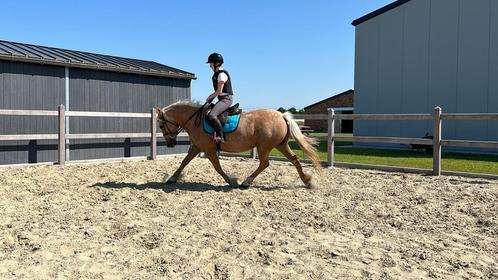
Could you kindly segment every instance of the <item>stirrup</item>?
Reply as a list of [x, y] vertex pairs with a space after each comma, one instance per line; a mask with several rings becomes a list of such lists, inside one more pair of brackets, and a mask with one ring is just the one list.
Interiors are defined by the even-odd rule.
[[226, 140], [222, 137], [216, 134], [218, 133], [214, 132], [213, 135], [213, 141], [218, 144], [219, 143], [224, 143], [225, 141]]
[[219, 136], [216, 136], [213, 138], [214, 142], [219, 143], [225, 143], [225, 139]]

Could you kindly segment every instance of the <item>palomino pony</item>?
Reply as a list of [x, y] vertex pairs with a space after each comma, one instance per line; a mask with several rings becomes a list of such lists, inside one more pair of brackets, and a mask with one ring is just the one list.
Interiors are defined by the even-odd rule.
[[[257, 148], [260, 163], [258, 168], [242, 183], [242, 187], [249, 187], [252, 182], [263, 170], [269, 166], [269, 154], [272, 149], [276, 148], [291, 161], [296, 168], [301, 179], [307, 187], [311, 187], [312, 176], [304, 173], [298, 158], [289, 147], [288, 142], [289, 136], [293, 137], [304, 152], [312, 161], [315, 169], [319, 171], [321, 167], [316, 150], [314, 140], [303, 135], [290, 113], [281, 113], [274, 110], [263, 109], [242, 113], [238, 127], [234, 132], [225, 135], [225, 143], [220, 146], [222, 151], [235, 153]], [[209, 135], [203, 130], [203, 106], [187, 101], [180, 101], [161, 109], [156, 108], [158, 122], [168, 147], [174, 147], [176, 143], [176, 137], [183, 128], [189, 136], [191, 143], [188, 153], [177, 170], [169, 179], [167, 183], [175, 183], [186, 165], [201, 152], [209, 159], [216, 170], [230, 186], [234, 187], [238, 186], [237, 178], [233, 178], [227, 175], [222, 169], [217, 154], [217, 146]]]

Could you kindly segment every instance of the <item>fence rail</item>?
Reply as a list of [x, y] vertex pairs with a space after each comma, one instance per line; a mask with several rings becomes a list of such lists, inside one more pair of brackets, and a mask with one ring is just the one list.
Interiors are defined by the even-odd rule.
[[0, 135], [0, 141], [12, 141], [31, 140], [53, 140], [58, 139], [58, 134], [26, 134], [22, 135]]
[[345, 114], [343, 115], [335, 115], [336, 120], [391, 120], [395, 121], [400, 120], [409, 120], [413, 121], [424, 120], [432, 120], [432, 114]]
[[130, 118], [149, 118], [151, 117], [151, 113], [134, 113], [112, 112], [102, 112], [80, 111], [67, 111], [65, 116], [74, 117], [114, 117], [125, 118], [123, 117]]
[[352, 137], [334, 136], [334, 141], [355, 142], [381, 143], [405, 144], [432, 145], [433, 141], [430, 139], [412, 138], [390, 137], [376, 137], [356, 136]]
[[[433, 175], [448, 174], [450, 172], [442, 172], [441, 167], [441, 148], [444, 146], [461, 147], [484, 148], [498, 148], [498, 141], [481, 141], [459, 140], [452, 140], [442, 139], [442, 120], [453, 120], [457, 121], [466, 120], [474, 121], [493, 120], [498, 120], [498, 113], [443, 113], [441, 108], [435, 107], [432, 114], [335, 114], [334, 109], [329, 109], [328, 114], [298, 114], [294, 115], [294, 119], [315, 120], [328, 120], [328, 136], [313, 137], [319, 140], [327, 140], [327, 166], [339, 166], [364, 168], [381, 167], [387, 170], [410, 171], [415, 171], [418, 173], [427, 173], [429, 170], [399, 167], [389, 167], [378, 165], [370, 165], [350, 163], [334, 162], [334, 141], [355, 142], [380, 143], [425, 145], [433, 148], [433, 167], [430, 171]], [[433, 120], [433, 139], [421, 138], [385, 137], [355, 136], [350, 137], [336, 136], [334, 130], [335, 122], [341, 120], [365, 120], [388, 121], [420, 121]]]
[[[0, 115], [7, 116], [51, 116], [58, 117], [58, 134], [32, 134], [10, 135], [0, 135], [0, 141], [38, 140], [58, 140], [58, 164], [64, 165], [66, 160], [66, 140], [85, 139], [103, 139], [126, 138], [150, 138], [150, 159], [156, 159], [157, 155], [157, 136], [156, 132], [157, 120], [155, 109], [152, 109], [150, 113], [105, 112], [79, 111], [66, 111], [64, 106], [60, 105], [57, 111], [33, 110], [10, 110], [0, 109]], [[120, 118], [147, 118], [151, 119], [150, 126], [151, 133], [98, 133], [76, 134], [65, 133], [65, 117], [97, 117]], [[187, 133], [180, 133], [177, 138], [181, 141], [189, 139]]]
[[[123, 138], [147, 138], [151, 136], [151, 134], [149, 133], [103, 133], [101, 134], [67, 134], [66, 133], [65, 138], [70, 140], [79, 139], [102, 139]], [[177, 137], [177, 139], [181, 141], [184, 140], [188, 139], [188, 135], [185, 133], [180, 133]]]
[[498, 142], [496, 141], [479, 141], [459, 140], [442, 140], [441, 143], [443, 146], [464, 147], [486, 148], [498, 148]]
[[[498, 120], [498, 113], [442, 113], [442, 108], [436, 107], [432, 114], [335, 114], [334, 109], [329, 109], [327, 114], [295, 114], [294, 119], [317, 120], [328, 120], [328, 136], [314, 137], [320, 140], [327, 140], [327, 166], [345, 166], [352, 167], [354, 163], [334, 163], [334, 141], [387, 143], [396, 144], [413, 144], [429, 146], [433, 148], [433, 166], [431, 173], [435, 175], [441, 175], [441, 146], [487, 148], [498, 148], [498, 141], [479, 141], [442, 139], [442, 121], [450, 120], [454, 121], [469, 120], [473, 121], [484, 120]], [[98, 139], [121, 138], [150, 138], [150, 159], [156, 159], [157, 153], [157, 117], [154, 109], [149, 113], [103, 112], [77, 111], [65, 111], [64, 105], [60, 105], [57, 111], [33, 110], [0, 110], [0, 115], [7, 116], [58, 116], [58, 134], [52, 134], [0, 135], [0, 141], [31, 140], [58, 140], [58, 163], [63, 165], [65, 161], [66, 139]], [[416, 121], [433, 120], [433, 139], [419, 138], [387, 137], [354, 136], [350, 137], [335, 136], [335, 123], [339, 120], [368, 120], [397, 121], [401, 120]], [[122, 118], [150, 118], [150, 133], [104, 133], [82, 134], [65, 134], [65, 117], [99, 117]], [[177, 137], [181, 140], [189, 140], [187, 133], [182, 133]], [[391, 167], [395, 170], [409, 170], [401, 167]], [[256, 158], [256, 152], [253, 148], [251, 157]], [[360, 167], [367, 165], [355, 164]]]
[[0, 111], [0, 115], [15, 116], [58, 116], [58, 111], [54, 111], [36, 110], [11, 110], [1, 109]]
[[[433, 117], [432, 114], [334, 114], [334, 119], [337, 120], [432, 120]], [[327, 114], [295, 114], [294, 117], [296, 119], [321, 120], [328, 120], [329, 118]]]
[[490, 113], [446, 113], [442, 115], [442, 119], [447, 120], [498, 120], [498, 114]]

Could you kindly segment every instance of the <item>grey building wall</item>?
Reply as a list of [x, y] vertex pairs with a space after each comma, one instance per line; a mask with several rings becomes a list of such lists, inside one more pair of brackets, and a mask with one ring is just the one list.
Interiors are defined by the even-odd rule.
[[[498, 112], [498, 46], [498, 1], [490, 0], [413, 0], [396, 8], [362, 23], [356, 26], [355, 89], [355, 113], [431, 113], [434, 106], [441, 106], [444, 112], [485, 112], [494, 113]], [[408, 121], [404, 122], [356, 121], [354, 135], [418, 137], [424, 136], [427, 132], [432, 135], [432, 122], [422, 122]], [[491, 121], [463, 121], [455, 122], [443, 121], [443, 138], [449, 139], [498, 140], [498, 123]]]
[[[4, 61], [0, 60], [0, 109], [39, 110], [55, 110], [59, 104], [64, 104], [64, 68], [53, 66]], [[7, 164], [43, 162], [57, 161], [56, 151], [57, 150], [56, 141], [47, 140], [37, 141], [0, 141], [0, 164]], [[46, 134], [57, 133], [57, 117], [5, 116], [0, 116], [0, 134]]]
[[[154, 106], [164, 107], [179, 100], [190, 100], [191, 96], [190, 87], [190, 80], [172, 79], [157, 77], [71, 68], [69, 74], [70, 80], [69, 84], [70, 94], [69, 110], [80, 111], [129, 112], [138, 112], [149, 113]], [[149, 138], [139, 139], [81, 140], [70, 140], [70, 160], [122, 157], [129, 156], [141, 156], [149, 154]], [[76, 117], [70, 119], [69, 126], [70, 133], [146, 133], [150, 131], [150, 119], [124, 118], [110, 118]], [[162, 137], [158, 141], [158, 154], [170, 154], [188, 151], [188, 143], [172, 148], [167, 148]]]
[[[70, 79], [69, 83], [70, 95], [69, 110], [123, 112], [150, 112], [154, 106], [166, 106], [180, 99], [191, 99], [190, 80], [186, 80], [130, 74], [70, 68]], [[58, 105], [65, 104], [65, 67], [6, 61], [0, 60], [0, 109], [41, 110], [56, 110]], [[149, 139], [97, 139], [95, 140], [70, 140], [70, 160], [138, 156], [149, 155]], [[49, 140], [43, 141], [0, 141], [0, 164], [9, 164], [43, 162], [57, 162], [57, 142]], [[150, 132], [149, 119], [71, 117], [69, 123], [69, 133]], [[42, 134], [57, 133], [57, 117], [0, 116], [0, 134]], [[162, 136], [158, 141], [158, 154], [170, 154], [188, 151], [188, 142], [173, 149], [166, 147]]]

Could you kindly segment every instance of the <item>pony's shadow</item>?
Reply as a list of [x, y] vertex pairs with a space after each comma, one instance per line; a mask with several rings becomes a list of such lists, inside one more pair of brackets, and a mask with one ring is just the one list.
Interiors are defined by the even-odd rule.
[[216, 186], [204, 183], [198, 183], [192, 182], [188, 183], [184, 182], [169, 183], [163, 182], [150, 182], [141, 184], [122, 182], [107, 182], [103, 183], [98, 183], [91, 186], [95, 188], [118, 189], [130, 188], [140, 190], [152, 189], [156, 189], [161, 190], [167, 193], [173, 192], [178, 190], [194, 192], [204, 192], [208, 191], [225, 192], [229, 192], [235, 190], [243, 190], [243, 191], [256, 188], [265, 191], [272, 191], [282, 189], [286, 189], [286, 187], [277, 187], [259, 186], [255, 185], [248, 187], [250, 188], [240, 186], [236, 187], [227, 186]]

